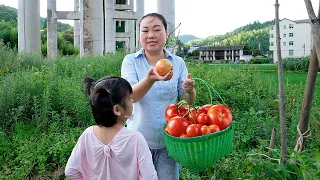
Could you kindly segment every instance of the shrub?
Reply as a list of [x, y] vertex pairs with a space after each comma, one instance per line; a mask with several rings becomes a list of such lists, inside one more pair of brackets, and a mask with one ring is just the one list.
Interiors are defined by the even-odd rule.
[[310, 60], [310, 56], [306, 56], [308, 57], [296, 58], [284, 58], [282, 62], [283, 66], [283, 69], [287, 71], [293, 71], [304, 72], [308, 72]]
[[252, 58], [249, 60], [249, 64], [269, 64], [272, 60], [272, 58]]

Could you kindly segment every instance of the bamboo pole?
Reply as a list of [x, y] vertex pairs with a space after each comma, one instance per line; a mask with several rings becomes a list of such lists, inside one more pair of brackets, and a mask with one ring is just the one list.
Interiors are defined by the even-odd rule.
[[278, 0], [276, 0], [275, 7], [275, 15], [276, 35], [277, 52], [278, 64], [278, 74], [279, 94], [279, 107], [280, 125], [281, 145], [282, 163], [285, 164], [287, 160], [288, 156], [287, 142], [286, 131], [286, 126], [285, 107], [285, 96], [283, 82], [283, 73], [282, 60], [281, 53], [280, 40], [279, 19], [279, 5]]

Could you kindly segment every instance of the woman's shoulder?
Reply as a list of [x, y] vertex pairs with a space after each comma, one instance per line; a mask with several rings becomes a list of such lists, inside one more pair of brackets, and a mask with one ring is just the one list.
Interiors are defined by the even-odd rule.
[[172, 60], [180, 63], [184, 63], [184, 61], [182, 57], [176, 55], [171, 53], [169, 50], [165, 49], [164, 49], [166, 53], [167, 58], [168, 56], [172, 58]]
[[143, 53], [143, 49], [140, 49], [140, 50], [134, 53], [128, 54], [124, 57], [124, 61], [127, 60], [133, 60], [141, 55], [142, 57]]

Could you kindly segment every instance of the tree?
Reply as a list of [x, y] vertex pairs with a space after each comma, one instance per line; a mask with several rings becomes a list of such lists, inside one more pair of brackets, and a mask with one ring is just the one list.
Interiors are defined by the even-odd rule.
[[319, 58], [319, 37], [320, 39], [319, 26], [320, 10], [319, 8], [317, 22], [312, 21], [312, 18], [316, 18], [310, 0], [305, 0], [306, 7], [308, 12], [311, 23], [313, 36], [313, 40], [314, 44], [313, 45], [312, 54], [309, 66], [308, 75], [305, 89], [303, 101], [301, 109], [300, 119], [297, 130], [298, 130], [296, 146], [295, 146], [294, 150], [298, 152], [302, 152], [304, 149], [306, 137], [308, 137], [309, 129], [309, 119], [312, 103], [313, 97], [316, 81], [320, 59]]

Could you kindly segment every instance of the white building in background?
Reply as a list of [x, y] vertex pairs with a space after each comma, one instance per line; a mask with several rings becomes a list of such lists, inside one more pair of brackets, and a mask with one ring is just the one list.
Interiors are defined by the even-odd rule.
[[198, 49], [200, 46], [198, 45], [191, 45], [188, 51], [188, 53], [192, 53], [193, 51]]
[[199, 47], [200, 54], [199, 55], [199, 60], [207, 60], [211, 61], [230, 60], [234, 63], [238, 63], [240, 59], [241, 55], [242, 57], [243, 55], [244, 46], [240, 45], [235, 45], [233, 46], [211, 46]]
[[[295, 58], [307, 56], [311, 54], [312, 44], [312, 40], [311, 27], [308, 19], [303, 20], [299, 20], [293, 21], [285, 18], [279, 21], [279, 25], [281, 42], [281, 58], [291, 57], [295, 57]], [[270, 26], [269, 49], [272, 53], [271, 52], [273, 59], [273, 63], [276, 63], [278, 61], [277, 57], [276, 34], [276, 29], [274, 24]]]

